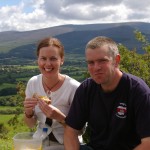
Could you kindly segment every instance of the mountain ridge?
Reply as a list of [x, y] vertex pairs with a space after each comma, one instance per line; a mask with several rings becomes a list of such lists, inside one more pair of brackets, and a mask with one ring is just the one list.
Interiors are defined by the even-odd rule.
[[10, 31], [0, 32], [0, 54], [1, 54], [0, 58], [14, 57], [29, 58], [35, 58], [34, 54], [35, 56], [36, 42], [45, 37], [52, 36], [57, 38], [61, 40], [61, 41], [64, 45], [65, 49], [65, 52], [70, 53], [74, 53], [83, 54], [84, 52], [84, 48], [87, 42], [93, 37], [102, 35], [103, 36], [107, 36], [114, 39], [117, 43], [121, 43], [128, 47], [129, 49], [133, 49], [137, 47], [138, 51], [138, 53], [142, 53], [140, 45], [135, 39], [134, 31], [137, 30], [141, 31], [149, 40], [150, 38], [150, 23], [140, 22], [127, 22], [123, 23], [95, 24], [75, 25], [71, 24], [58, 26], [54, 27], [39, 29], [40, 30], [25, 31], [19, 32], [21, 31]]
[[[24, 37], [25, 35], [30, 37], [32, 35], [35, 40], [37, 36], [37, 34], [40, 39], [42, 36], [50, 36], [48, 35], [54, 36], [62, 34], [69, 32], [76, 31], [93, 30], [102, 30], [114, 27], [125, 26], [123, 25], [134, 27], [134, 28], [139, 30], [143, 32], [143, 31], [148, 30], [150, 31], [150, 23], [138, 22], [126, 22], [124, 23], [110, 23], [96, 24], [92, 24], [76, 25], [72, 24], [57, 26], [47, 28], [37, 29], [39, 30], [22, 31], [8, 31], [0, 32], [0, 45], [3, 40], [8, 41], [15, 37], [19, 38], [21, 37], [22, 39], [26, 39], [29, 37]], [[12, 35], [13, 35], [13, 37], [9, 36]], [[39, 36], [40, 34], [40, 37]]]

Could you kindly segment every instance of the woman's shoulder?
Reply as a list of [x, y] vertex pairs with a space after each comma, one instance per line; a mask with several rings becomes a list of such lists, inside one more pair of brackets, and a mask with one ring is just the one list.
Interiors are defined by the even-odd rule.
[[65, 80], [66, 84], [74, 85], [75, 86], [79, 86], [80, 84], [80, 82], [73, 78], [67, 75], [65, 75]]
[[42, 74], [37, 75], [33, 76], [29, 79], [28, 83], [29, 82], [34, 82], [38, 81], [42, 79]]

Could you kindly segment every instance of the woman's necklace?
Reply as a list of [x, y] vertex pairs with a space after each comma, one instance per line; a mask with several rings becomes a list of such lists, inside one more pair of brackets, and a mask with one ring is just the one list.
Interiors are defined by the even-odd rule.
[[43, 79], [43, 84], [45, 85], [46, 89], [46, 94], [49, 99], [51, 99], [51, 90], [55, 87], [57, 86], [60, 81], [58, 78], [58, 80], [50, 89], [49, 87], [44, 81]]

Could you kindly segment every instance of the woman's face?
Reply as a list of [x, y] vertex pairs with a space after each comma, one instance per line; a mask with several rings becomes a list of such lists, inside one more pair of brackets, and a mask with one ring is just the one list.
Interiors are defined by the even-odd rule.
[[47, 78], [51, 76], [53, 76], [58, 75], [60, 68], [60, 67], [63, 63], [64, 62], [64, 58], [61, 58], [59, 51], [59, 48], [52, 46], [48, 46], [50, 47], [44, 47], [39, 50], [38, 63], [39, 68], [41, 73]]

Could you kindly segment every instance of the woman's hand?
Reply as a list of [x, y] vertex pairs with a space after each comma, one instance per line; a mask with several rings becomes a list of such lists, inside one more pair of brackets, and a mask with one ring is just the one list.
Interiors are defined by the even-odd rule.
[[47, 118], [54, 119], [58, 121], [60, 121], [64, 120], [65, 116], [59, 109], [50, 104], [49, 106], [46, 102], [45, 102], [41, 100], [38, 101], [39, 107], [46, 116]]
[[26, 98], [23, 104], [24, 104], [24, 108], [25, 114], [27, 118], [30, 118], [31, 115], [31, 118], [34, 114], [34, 109], [37, 104], [38, 100], [35, 98]]

